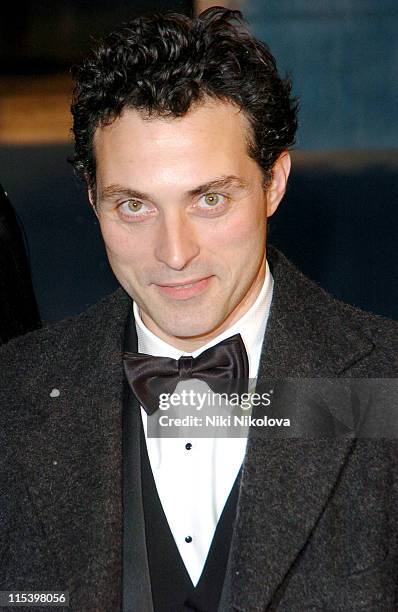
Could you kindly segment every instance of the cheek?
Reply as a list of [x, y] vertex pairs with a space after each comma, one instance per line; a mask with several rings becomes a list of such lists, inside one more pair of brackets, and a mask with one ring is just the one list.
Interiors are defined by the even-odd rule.
[[206, 235], [207, 246], [211, 246], [214, 252], [231, 252], [231, 256], [235, 259], [241, 256], [243, 252], [253, 253], [253, 249], [257, 249], [262, 248], [265, 243], [265, 238], [266, 218], [262, 209], [254, 209], [248, 214], [246, 210], [242, 210], [241, 214], [231, 215], [227, 222], [221, 218], [219, 225], [210, 228]]
[[103, 238], [109, 256], [121, 261], [126, 260], [132, 261], [139, 258], [142, 258], [145, 241], [137, 240], [137, 237], [133, 235], [131, 230], [127, 226], [122, 226], [116, 221], [110, 220], [100, 220], [100, 225]]

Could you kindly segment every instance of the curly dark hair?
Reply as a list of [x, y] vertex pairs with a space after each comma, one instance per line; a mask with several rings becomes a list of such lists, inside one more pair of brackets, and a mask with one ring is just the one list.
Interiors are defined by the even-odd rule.
[[93, 150], [93, 138], [96, 128], [113, 122], [127, 108], [138, 109], [148, 116], [180, 117], [188, 112], [191, 106], [207, 97], [233, 103], [243, 110], [252, 128], [248, 144], [248, 153], [261, 166], [265, 178], [269, 178], [272, 166], [282, 151], [293, 145], [297, 124], [297, 100], [291, 96], [290, 78], [283, 79], [278, 76], [275, 60], [267, 46], [251, 35], [240, 12], [213, 6], [194, 19], [181, 14], [164, 14], [140, 17], [110, 35], [75, 72], [76, 82], [73, 95], [72, 107], [75, 154], [71, 163], [92, 189], [95, 185], [95, 160]]

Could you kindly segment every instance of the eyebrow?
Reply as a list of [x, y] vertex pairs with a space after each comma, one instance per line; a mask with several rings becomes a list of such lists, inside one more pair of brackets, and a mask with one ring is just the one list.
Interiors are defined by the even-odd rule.
[[203, 193], [215, 191], [223, 189], [230, 188], [247, 189], [249, 185], [247, 181], [245, 181], [238, 177], [234, 175], [228, 175], [213, 180], [198, 186], [188, 192], [187, 195], [191, 196], [191, 197], [199, 195]]
[[[249, 185], [248, 182], [234, 175], [229, 175], [227, 176], [223, 176], [202, 184], [188, 191], [185, 195], [189, 197], [194, 197], [204, 193], [206, 193], [228, 188], [247, 189]], [[124, 197], [132, 199], [148, 200], [152, 200], [150, 194], [116, 184], [111, 184], [103, 189], [100, 194], [99, 200], [110, 199], [116, 197]]]
[[99, 200], [109, 199], [121, 196], [133, 199], [137, 199], [150, 200], [150, 195], [145, 193], [134, 189], [128, 188], [118, 184], [111, 184], [103, 189], [100, 194]]

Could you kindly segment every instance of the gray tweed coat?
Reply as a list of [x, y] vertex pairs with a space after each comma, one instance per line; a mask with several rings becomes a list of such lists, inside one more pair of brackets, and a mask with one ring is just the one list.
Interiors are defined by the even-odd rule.
[[[130, 303], [123, 291], [119, 290], [82, 314], [11, 342], [0, 350], [0, 467], [0, 590], [69, 590], [71, 610], [121, 610], [122, 514], [122, 419], [123, 374], [121, 352], [124, 327]], [[234, 533], [220, 610], [254, 612], [397, 611], [398, 447], [396, 440], [357, 439], [351, 434], [334, 437], [283, 440], [267, 436], [262, 428], [250, 432], [244, 464]], [[294, 377], [397, 377], [397, 324], [337, 302], [296, 270], [282, 255], [270, 247], [268, 256], [276, 283], [260, 366], [259, 379]], [[132, 553], [137, 559], [135, 611], [150, 612], [152, 608], [145, 552], [139, 478], [137, 470], [137, 515]]]

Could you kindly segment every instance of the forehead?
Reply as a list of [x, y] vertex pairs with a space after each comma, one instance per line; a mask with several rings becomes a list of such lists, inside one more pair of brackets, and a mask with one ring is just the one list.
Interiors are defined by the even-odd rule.
[[150, 172], [152, 176], [160, 177], [164, 174], [172, 174], [176, 180], [182, 175], [194, 177], [199, 174], [208, 174], [212, 166], [216, 165], [218, 172], [230, 173], [233, 169], [237, 173], [242, 165], [253, 162], [248, 154], [248, 142], [250, 135], [250, 126], [243, 112], [228, 102], [208, 101], [189, 110], [187, 114], [180, 118], [148, 117], [135, 109], [127, 109], [111, 124], [97, 129], [94, 138], [94, 147], [97, 169], [97, 179], [105, 182], [116, 174], [127, 172], [141, 176]]

